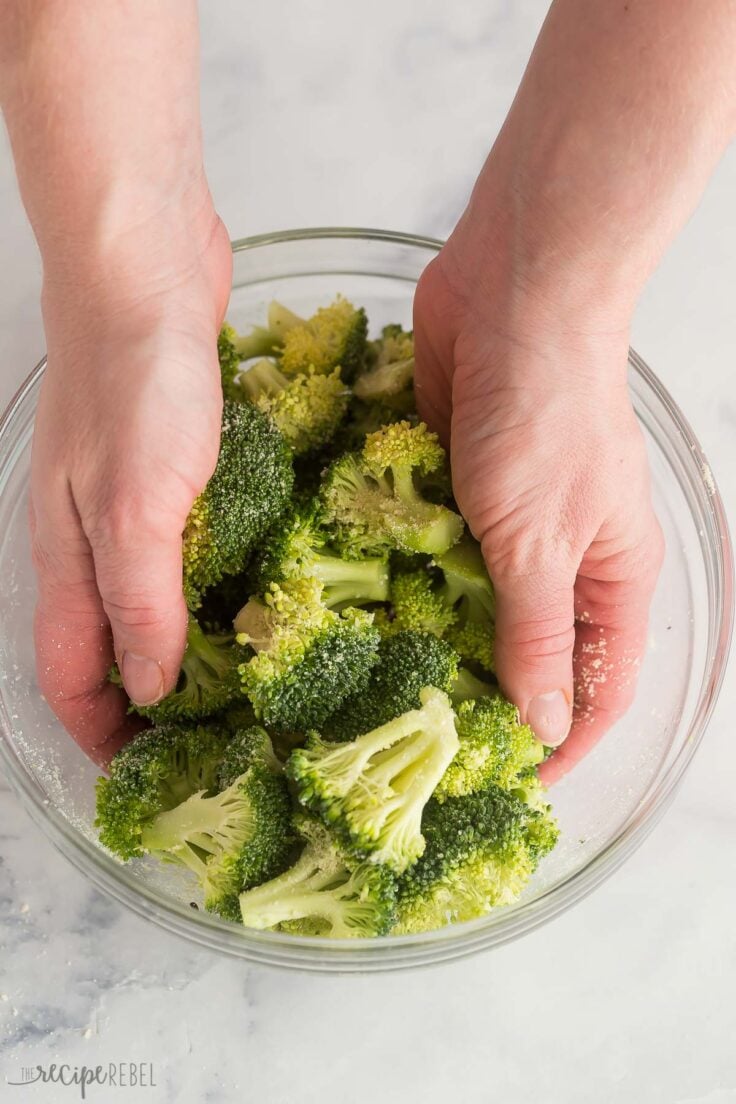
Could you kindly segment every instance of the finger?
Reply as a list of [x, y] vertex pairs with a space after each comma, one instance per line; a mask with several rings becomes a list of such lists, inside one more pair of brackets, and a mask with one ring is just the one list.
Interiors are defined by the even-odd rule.
[[607, 558], [594, 549], [591, 556], [584, 559], [575, 589], [575, 605], [577, 629], [574, 659], [575, 689], [574, 723], [569, 739], [539, 771], [548, 785], [560, 778], [585, 756], [611, 727], [626, 713], [634, 699], [640, 667], [646, 649], [650, 603], [662, 561], [664, 545], [660, 527], [653, 517], [646, 538], [634, 550]]
[[39, 689], [57, 717], [84, 751], [98, 764], [106, 766], [114, 754], [133, 734], [138, 726], [127, 715], [127, 702], [122, 692], [108, 682], [108, 675], [113, 662], [112, 636], [96, 584], [91, 552], [77, 521], [64, 507], [64, 491], [50, 498], [56, 505], [57, 523], [50, 522], [43, 512], [38, 513], [31, 507], [32, 551], [38, 582], [38, 599], [34, 620], [34, 638]]
[[549, 746], [557, 746], [568, 736], [572, 717], [573, 685], [574, 606], [573, 591], [575, 569], [553, 560], [549, 566], [523, 572], [492, 573], [496, 594], [496, 628], [495, 651], [497, 674], [502, 690], [518, 707], [523, 721], [531, 726], [539, 739]]
[[143, 501], [117, 493], [105, 513], [86, 531], [91, 544], [97, 586], [112, 633], [115, 654], [126, 691], [133, 702], [139, 705], [153, 705], [174, 688], [179, 674], [185, 644], [188, 616], [182, 590], [182, 553], [181, 536], [184, 520], [165, 514], [151, 512]]

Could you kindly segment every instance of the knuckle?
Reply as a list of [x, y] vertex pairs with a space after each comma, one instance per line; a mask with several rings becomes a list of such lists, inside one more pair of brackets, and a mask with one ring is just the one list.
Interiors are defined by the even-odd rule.
[[513, 654], [516, 661], [536, 668], [553, 659], [571, 655], [575, 641], [575, 628], [574, 623], [560, 625], [558, 621], [553, 623], [545, 620], [515, 624], [497, 636], [496, 646]]
[[113, 624], [134, 633], [144, 633], [157, 632], [167, 627], [171, 616], [156, 603], [153, 596], [140, 593], [126, 592], [122, 590], [114, 590], [103, 593], [103, 606], [108, 617]]

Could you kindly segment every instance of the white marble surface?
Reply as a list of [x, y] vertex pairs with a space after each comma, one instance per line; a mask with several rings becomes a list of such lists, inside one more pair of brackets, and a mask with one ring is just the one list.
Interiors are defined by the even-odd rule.
[[[0, 1099], [59, 1102], [77, 1098], [71, 1089], [5, 1087], [25, 1066], [60, 1061], [91, 1066], [110, 1060], [154, 1062], [157, 1089], [89, 1091], [90, 1100], [141, 1099], [189, 1104], [263, 1100], [268, 1104], [458, 1100], [464, 1104], [731, 1104], [736, 1101], [736, 858], [736, 806], [734, 802], [736, 674], [732, 666], [710, 733], [666, 819], [631, 861], [592, 897], [539, 933], [479, 958], [415, 974], [363, 978], [314, 977], [246, 967], [175, 941], [99, 895], [52, 848], [0, 780]], [[470, 0], [451, 6], [439, 1], [375, 0], [367, 7], [316, 0], [307, 5], [223, 1], [203, 6], [203, 97], [208, 169], [217, 203], [234, 236], [280, 227], [326, 224], [376, 225], [440, 235], [449, 230], [512, 96], [546, 5], [545, 0]], [[634, 343], [675, 394], [704, 444], [732, 517], [736, 517], [736, 334], [733, 291], [736, 280], [736, 153], [733, 149], [719, 169], [699, 210], [652, 282], [638, 311]], [[44, 349], [38, 309], [39, 264], [20, 206], [7, 151], [0, 150], [0, 399], [5, 401]]]

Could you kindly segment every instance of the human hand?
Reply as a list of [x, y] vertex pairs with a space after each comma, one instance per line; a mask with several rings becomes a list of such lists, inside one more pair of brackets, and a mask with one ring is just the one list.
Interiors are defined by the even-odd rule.
[[627, 326], [612, 318], [577, 319], [574, 329], [553, 308], [511, 284], [500, 267], [482, 277], [481, 268], [489, 268], [467, 226], [462, 225], [419, 282], [415, 302], [416, 389], [420, 413], [450, 446], [454, 488], [460, 509], [481, 545], [497, 595], [496, 660], [500, 685], [546, 745], [562, 746], [540, 771], [546, 782], [557, 780], [579, 760], [630, 705], [647, 636], [648, 609], [663, 555], [663, 538], [651, 505], [647, 457], [626, 387]]
[[91, 757], [104, 766], [133, 731], [127, 718], [125, 695], [106, 681], [112, 662], [117, 659], [129, 697], [140, 704], [153, 702], [175, 686], [185, 641], [187, 614], [182, 594], [181, 536], [189, 509], [214, 469], [218, 451], [222, 397], [215, 342], [230, 291], [231, 255], [228, 237], [205, 192], [193, 211], [166, 213], [117, 237], [114, 254], [91, 267], [52, 265], [46, 272], [43, 304], [49, 356], [35, 426], [31, 488], [32, 551], [40, 588], [34, 628], [40, 690], [64, 725]]

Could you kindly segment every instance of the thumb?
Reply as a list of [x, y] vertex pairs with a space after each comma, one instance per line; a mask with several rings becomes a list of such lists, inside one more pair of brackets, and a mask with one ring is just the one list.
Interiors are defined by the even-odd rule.
[[541, 570], [512, 578], [493, 579], [496, 595], [496, 632], [495, 653], [497, 674], [502, 690], [519, 708], [522, 720], [530, 725], [539, 739], [548, 746], [556, 746], [564, 741], [571, 727], [573, 694], [574, 598], [574, 577], [563, 571]]
[[133, 702], [139, 705], [154, 704], [174, 688], [179, 674], [186, 638], [188, 615], [182, 589], [182, 551], [180, 527], [168, 530], [160, 518], [149, 522], [132, 511], [123, 510], [124, 522], [105, 524], [89, 535], [94, 561], [97, 584], [105, 611], [112, 630], [115, 654], [126, 691]]

